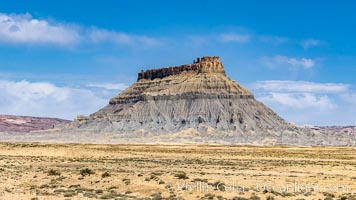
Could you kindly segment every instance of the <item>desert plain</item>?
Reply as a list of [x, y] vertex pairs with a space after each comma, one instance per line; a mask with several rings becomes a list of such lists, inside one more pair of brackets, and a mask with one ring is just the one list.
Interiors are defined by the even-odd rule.
[[153, 144], [147, 145], [135, 144], [119, 145], [85, 144], [22, 143], [4, 143], [0, 144], [0, 199], [149, 199], [232, 199], [236, 200], [251, 199], [356, 199], [356, 147], [319, 147], [265, 146], [190, 145], [165, 145]]

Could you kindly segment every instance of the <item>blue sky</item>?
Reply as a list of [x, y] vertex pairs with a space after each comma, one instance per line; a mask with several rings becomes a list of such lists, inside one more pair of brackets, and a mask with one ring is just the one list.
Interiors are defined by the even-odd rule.
[[192, 1], [185, 3], [181, 1], [104, 1], [52, 1], [46, 5], [41, 1], [15, 1], [5, 0], [0, 2], [0, 95], [0, 114], [47, 116], [72, 119], [79, 114], [91, 114], [106, 104], [109, 98], [117, 94], [135, 81], [138, 70], [191, 63], [196, 57], [207, 55], [217, 55], [221, 57], [228, 75], [255, 93], [255, 97], [272, 108], [285, 119], [300, 124], [337, 125], [356, 125], [356, 101], [355, 80], [356, 68], [356, 21], [356, 3], [350, 1]]

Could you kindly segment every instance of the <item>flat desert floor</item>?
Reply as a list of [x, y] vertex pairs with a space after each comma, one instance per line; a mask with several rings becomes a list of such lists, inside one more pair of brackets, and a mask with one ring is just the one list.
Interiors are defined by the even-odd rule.
[[0, 143], [0, 199], [157, 199], [250, 199], [254, 200], [263, 199], [356, 199], [356, 147], [283, 147], [239, 146], [169, 145], [109, 145], [73, 144], [17, 143]]

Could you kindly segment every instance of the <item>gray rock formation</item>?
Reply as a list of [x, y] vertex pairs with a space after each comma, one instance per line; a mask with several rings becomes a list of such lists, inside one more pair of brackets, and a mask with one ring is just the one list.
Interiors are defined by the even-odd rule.
[[111, 99], [108, 105], [102, 109], [86, 118], [82, 116], [77, 118], [72, 126], [82, 129], [105, 132], [111, 131], [120, 132], [126, 132], [135, 131], [141, 129], [152, 132], [158, 133], [177, 132], [191, 128], [199, 130], [209, 128], [218, 131], [232, 131], [242, 133], [249, 131], [264, 131], [264, 130], [287, 126], [286, 122], [270, 109], [260, 102], [256, 100], [251, 92], [226, 76], [224, 66], [218, 57], [203, 57], [192, 64], [166, 68], [142, 71], [138, 75], [138, 81], [117, 96]]

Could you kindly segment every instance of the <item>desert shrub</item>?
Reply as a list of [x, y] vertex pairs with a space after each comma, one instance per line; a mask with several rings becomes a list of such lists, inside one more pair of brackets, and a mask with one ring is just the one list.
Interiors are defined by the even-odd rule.
[[238, 196], [234, 197], [233, 196], [232, 200], [249, 200], [247, 198], [241, 197], [236, 197]]
[[64, 189], [57, 189], [53, 191], [55, 192], [53, 193], [63, 193], [67, 191]]
[[219, 195], [215, 197], [219, 200], [223, 200], [225, 198], [223, 196]]
[[116, 186], [112, 186], [107, 189], [110, 190], [118, 189], [118, 187]]
[[92, 170], [88, 168], [84, 168], [86, 169], [81, 169], [80, 172], [81, 175], [84, 176], [94, 174], [96, 173]]
[[208, 179], [195, 178], [193, 181], [194, 182], [203, 182], [208, 183]]
[[266, 200], [274, 200], [274, 196], [267, 196]]
[[161, 193], [155, 193], [151, 195], [152, 199], [153, 200], [161, 200], [162, 198]]
[[98, 194], [102, 194], [103, 192], [103, 190], [102, 189], [99, 189], [95, 190], [95, 193]]
[[91, 198], [97, 198], [97, 195], [94, 194], [89, 192], [87, 192], [83, 194], [84, 197]]
[[176, 177], [179, 179], [189, 179], [189, 178], [186, 174], [185, 172], [179, 171], [181, 172], [178, 172], [173, 176]]
[[151, 173], [152, 175], [159, 176], [163, 174], [162, 172], [158, 171], [157, 172], [153, 172]]
[[61, 174], [62, 173], [58, 170], [54, 169], [49, 169], [47, 175], [50, 176], [60, 176]]
[[260, 200], [261, 198], [256, 195], [253, 195], [249, 198], [252, 200]]
[[118, 195], [113, 193], [107, 193], [109, 194], [104, 194], [99, 198], [102, 199], [113, 199]]
[[76, 193], [71, 191], [67, 191], [62, 195], [65, 197], [72, 197], [76, 195]]
[[225, 184], [224, 183], [220, 181], [216, 181], [216, 182], [212, 184], [214, 189], [214, 190], [225, 191]]
[[130, 179], [126, 178], [122, 179], [122, 181], [127, 185], [129, 185], [131, 183]]
[[283, 192], [281, 195], [284, 197], [288, 197], [295, 196], [295, 194], [286, 192]]
[[158, 177], [156, 175], [152, 174], [151, 174], [149, 178], [152, 180], [154, 179], [158, 179]]
[[110, 177], [112, 175], [108, 172], [104, 172], [101, 176], [103, 178]]
[[45, 188], [49, 188], [50, 186], [48, 184], [44, 184], [40, 186], [41, 189]]
[[208, 193], [204, 195], [205, 198], [210, 199], [214, 199], [215, 195], [210, 193]]

